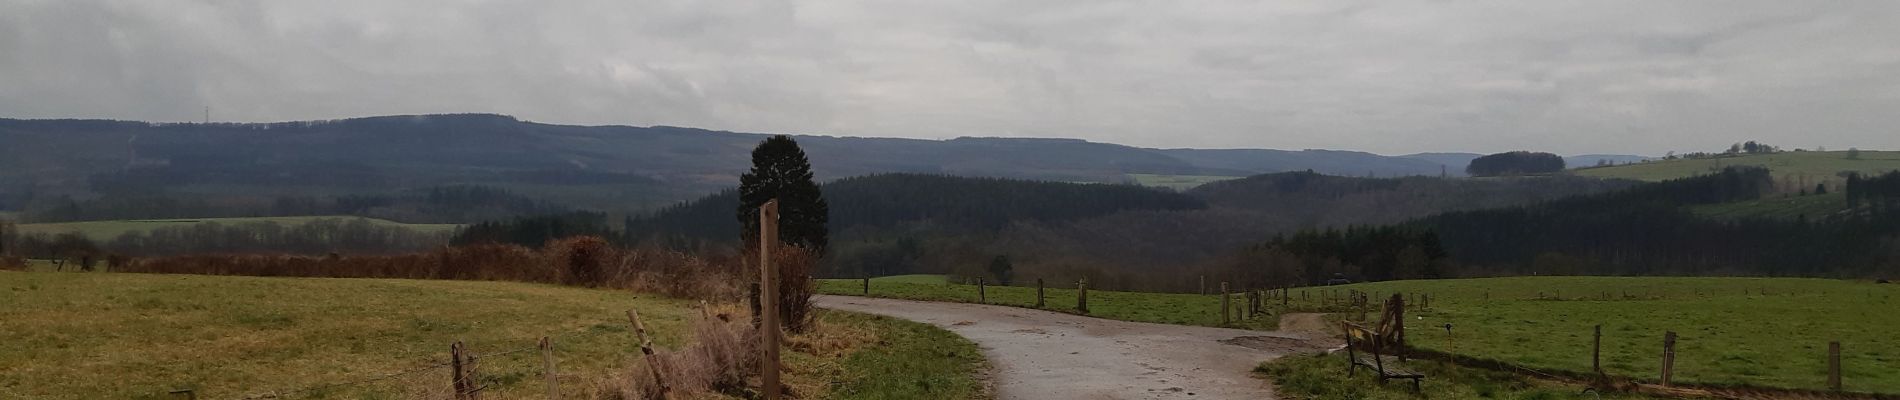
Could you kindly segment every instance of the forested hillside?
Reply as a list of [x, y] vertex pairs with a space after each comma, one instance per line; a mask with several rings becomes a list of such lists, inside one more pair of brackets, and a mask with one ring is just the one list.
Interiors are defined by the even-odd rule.
[[[995, 256], [1007, 256], [1017, 270], [1052, 277], [1090, 276], [1103, 287], [1159, 287], [1151, 278], [1209, 266], [1249, 243], [1274, 234], [1309, 228], [1398, 222], [1446, 211], [1526, 204], [1629, 187], [1631, 182], [1560, 176], [1510, 179], [1358, 178], [1327, 176], [1308, 171], [1264, 175], [1207, 185], [1182, 195], [1127, 185], [1097, 185], [902, 174], [844, 179], [822, 187], [831, 208], [832, 249], [825, 261], [830, 276], [885, 275], [922, 272], [975, 274]], [[701, 249], [708, 243], [728, 246], [737, 241], [736, 198], [729, 192], [627, 220], [627, 241]]]
[[[500, 115], [464, 114], [372, 117], [336, 120], [271, 123], [153, 123], [125, 121], [0, 119], [0, 179], [0, 211], [23, 211], [27, 219], [49, 221], [102, 218], [148, 218], [289, 215], [277, 202], [335, 202], [346, 196], [393, 196], [430, 187], [468, 185], [497, 188], [563, 207], [608, 212], [641, 212], [714, 193], [731, 185], [748, 164], [747, 152], [767, 135], [672, 127], [578, 126], [535, 123]], [[1437, 175], [1441, 166], [1427, 161], [1347, 151], [1307, 150], [1159, 150], [1077, 140], [967, 137], [947, 140], [797, 136], [821, 180], [899, 172], [1083, 182], [1123, 183], [1130, 174], [1243, 176], [1257, 173], [1308, 169], [1351, 176]], [[474, 222], [494, 215], [481, 212], [459, 217], [446, 212], [421, 222]], [[87, 202], [137, 202], [142, 208]]]

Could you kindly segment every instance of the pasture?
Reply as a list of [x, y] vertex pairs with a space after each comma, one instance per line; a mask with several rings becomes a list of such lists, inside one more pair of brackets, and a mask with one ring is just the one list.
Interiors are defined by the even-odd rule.
[[144, 232], [163, 227], [191, 226], [200, 224], [213, 223], [228, 225], [248, 223], [269, 222], [284, 226], [295, 226], [319, 220], [365, 220], [377, 226], [404, 227], [423, 233], [450, 233], [461, 226], [457, 224], [411, 224], [379, 219], [350, 216], [293, 216], [289, 217], [257, 217], [135, 220], [119, 220], [18, 224], [21, 233], [54, 235], [72, 232], [77, 232], [94, 241], [109, 241], [125, 233], [135, 231]]
[[1823, 152], [1808, 151], [1771, 154], [1689, 159], [1659, 160], [1642, 163], [1578, 169], [1571, 172], [1577, 175], [1590, 177], [1632, 179], [1646, 181], [1660, 181], [1706, 174], [1731, 166], [1759, 166], [1769, 168], [1776, 177], [1807, 178], [1811, 183], [1823, 180], [1839, 180], [1837, 173], [1844, 171], [1858, 171], [1866, 174], [1879, 173], [1900, 169], [1900, 151], [1861, 151], [1858, 159], [1847, 159], [1847, 151], [1831, 151]]
[[[1268, 330], [1278, 326], [1277, 318], [1240, 319], [1239, 312], [1234, 313], [1230, 323], [1222, 325], [1219, 296], [1210, 295], [1108, 291], [1089, 289], [1087, 299], [1088, 315], [1108, 319], [1181, 325], [1220, 326]], [[950, 283], [938, 275], [904, 275], [871, 279], [869, 296], [916, 300], [976, 303], [980, 301], [977, 285]], [[1031, 279], [1026, 286], [986, 286], [986, 304], [1035, 308], [1037, 295]], [[1073, 282], [1045, 282], [1043, 310], [1075, 313], [1078, 293]], [[863, 281], [859, 279], [819, 279], [818, 292], [823, 294], [863, 296]], [[1231, 302], [1235, 307], [1245, 302], [1242, 296], [1234, 295]]]
[[[1590, 372], [1593, 326], [1602, 325], [1602, 368], [1610, 374], [1654, 381], [1659, 375], [1664, 332], [1678, 333], [1675, 381], [1721, 386], [1738, 385], [1824, 390], [1827, 382], [1827, 352], [1829, 341], [1841, 341], [1844, 387], [1853, 392], [1900, 393], [1900, 338], [1892, 330], [1900, 325], [1900, 313], [1895, 313], [1900, 287], [1866, 282], [1813, 279], [1745, 278], [1519, 277], [1501, 278], [1380, 282], [1308, 290], [1361, 290], [1383, 296], [1394, 292], [1431, 294], [1429, 310], [1407, 312], [1407, 340], [1412, 346], [1516, 364], [1539, 370]], [[1295, 307], [1316, 307], [1316, 302], [1295, 302]]]
[[[576, 399], [637, 361], [638, 347], [624, 311], [637, 308], [659, 348], [676, 348], [689, 338], [690, 324], [700, 316], [691, 302], [638, 293], [506, 282], [246, 277], [104, 273], [0, 272], [0, 338], [0, 398], [90, 399], [95, 398], [160, 399], [172, 390], [192, 389], [202, 398], [230, 398], [361, 380], [409, 370], [416, 372], [388, 379], [291, 394], [283, 398], [414, 398], [440, 393], [450, 380], [445, 368], [421, 369], [443, 364], [451, 342], [460, 340], [481, 357], [480, 374], [492, 398], [539, 398], [545, 390], [540, 353], [532, 350], [537, 337], [552, 336], [563, 390]], [[787, 383], [812, 398], [980, 397], [981, 357], [972, 343], [928, 325], [859, 314], [819, 311], [820, 328], [805, 337], [793, 336], [786, 351]]]
[[1209, 183], [1242, 178], [1233, 176], [1185, 175], [1139, 174], [1126, 174], [1139, 185], [1145, 186], [1169, 188], [1178, 191], [1185, 191]]

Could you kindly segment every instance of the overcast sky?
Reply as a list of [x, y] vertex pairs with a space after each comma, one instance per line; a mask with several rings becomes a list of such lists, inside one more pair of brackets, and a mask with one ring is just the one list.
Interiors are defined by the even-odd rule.
[[801, 1], [160, 1], [0, 0], [0, 117], [198, 121], [207, 105], [219, 121], [282, 121], [416, 113], [489, 112], [549, 123], [689, 126], [739, 131], [929, 138], [968, 136], [1068, 137], [1151, 147], [1331, 148], [1379, 152], [1543, 150], [1564, 153], [1660, 154], [1669, 150], [1719, 150], [1734, 141], [1756, 139], [1788, 147], [1900, 149], [1900, 1], [1369, 1], [1262, 2], [1081, 0]]

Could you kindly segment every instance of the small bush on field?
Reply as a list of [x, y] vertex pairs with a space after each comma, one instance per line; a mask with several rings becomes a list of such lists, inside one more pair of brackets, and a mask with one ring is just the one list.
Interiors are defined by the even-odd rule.
[[[777, 267], [779, 282], [777, 304], [782, 325], [789, 331], [797, 333], [804, 332], [808, 327], [812, 319], [811, 297], [817, 292], [812, 276], [818, 261], [816, 255], [800, 247], [785, 245], [776, 248], [772, 258], [773, 264]], [[750, 271], [758, 271], [758, 255], [757, 250], [746, 251], [745, 263]], [[748, 286], [757, 286], [758, 275], [748, 273]]]
[[544, 249], [553, 257], [553, 264], [562, 272], [560, 281], [565, 285], [596, 287], [601, 286], [603, 265], [613, 258], [612, 246], [598, 237], [585, 236], [560, 239], [549, 242]]
[[27, 268], [27, 264], [24, 259], [16, 256], [0, 256], [0, 270], [24, 270]]
[[[705, 312], [700, 320], [695, 323], [693, 344], [676, 350], [658, 352], [653, 356], [660, 366], [660, 374], [670, 390], [673, 398], [698, 398], [702, 395], [716, 393], [743, 395], [747, 390], [746, 377], [758, 374], [757, 341], [754, 331], [742, 318], [733, 317], [740, 311], [737, 307], [727, 306]], [[653, 379], [652, 363], [640, 359], [630, 368], [617, 376], [596, 383], [591, 398], [602, 399], [662, 399], [660, 384]]]

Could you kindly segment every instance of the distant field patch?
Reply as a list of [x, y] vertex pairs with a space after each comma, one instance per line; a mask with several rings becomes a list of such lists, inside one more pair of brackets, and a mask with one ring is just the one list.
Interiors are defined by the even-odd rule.
[[22, 233], [29, 234], [41, 233], [51, 235], [72, 232], [77, 232], [95, 241], [108, 241], [125, 233], [136, 231], [145, 232], [162, 227], [189, 226], [208, 223], [215, 223], [227, 225], [268, 222], [290, 227], [321, 220], [365, 220], [377, 226], [402, 227], [426, 233], [450, 232], [461, 226], [457, 224], [411, 224], [379, 219], [350, 216], [292, 216], [290, 217], [259, 217], [180, 219], [123, 220], [20, 224], [19, 228]]
[[[1400, 281], [1342, 286], [1332, 290], [1360, 289], [1382, 296], [1395, 292], [1432, 294], [1430, 311], [1407, 311], [1407, 341], [1414, 346], [1509, 362], [1533, 368], [1589, 372], [1592, 326], [1603, 325], [1602, 367], [1610, 374], [1653, 380], [1659, 375], [1661, 349], [1665, 330], [1679, 333], [1676, 381], [1719, 385], [1743, 384], [1784, 388], [1825, 389], [1828, 341], [1839, 341], [1843, 344], [1844, 384], [1849, 391], [1900, 394], [1900, 339], [1891, 329], [1899, 326], [1900, 286], [1824, 279], [1728, 278], [1522, 277], [1512, 278]], [[1448, 338], [1444, 325], [1453, 326]]]
[[1616, 178], [1649, 181], [1659, 181], [1706, 174], [1731, 166], [1759, 166], [1769, 168], [1776, 177], [1804, 177], [1816, 182], [1826, 179], [1837, 179], [1837, 173], [1844, 171], [1856, 171], [1870, 174], [1900, 169], [1900, 151], [1861, 151], [1858, 159], [1847, 159], [1847, 151], [1814, 152], [1810, 151], [1728, 157], [1664, 160], [1605, 167], [1585, 168], [1572, 171], [1575, 175], [1605, 178]]
[[1706, 217], [1726, 219], [1759, 218], [1792, 219], [1800, 218], [1817, 219], [1838, 213], [1847, 209], [1845, 193], [1836, 192], [1823, 195], [1789, 196], [1772, 195], [1758, 200], [1691, 206], [1690, 211]]
[[1155, 187], [1165, 187], [1180, 191], [1184, 191], [1209, 183], [1242, 178], [1233, 176], [1185, 175], [1139, 174], [1126, 174], [1140, 185]]

